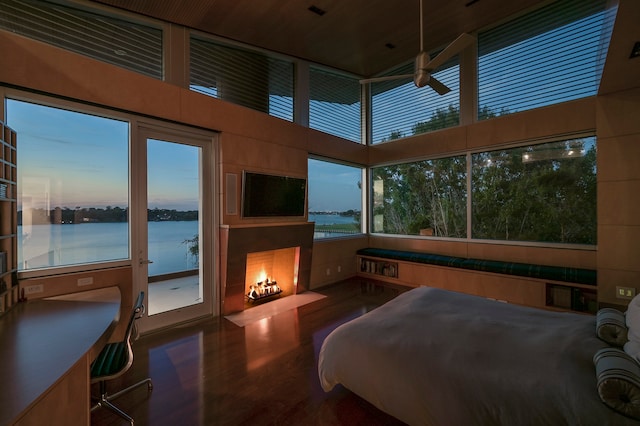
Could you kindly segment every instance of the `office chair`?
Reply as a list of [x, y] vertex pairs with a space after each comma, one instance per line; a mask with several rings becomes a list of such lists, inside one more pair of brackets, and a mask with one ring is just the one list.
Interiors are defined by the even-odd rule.
[[100, 407], [104, 407], [129, 421], [131, 425], [135, 424], [133, 418], [114, 405], [111, 401], [112, 400], [147, 383], [148, 392], [151, 392], [153, 385], [150, 378], [147, 378], [115, 393], [111, 395], [108, 394], [106, 388], [106, 382], [121, 376], [129, 369], [133, 362], [132, 337], [135, 341], [138, 336], [138, 330], [134, 322], [144, 314], [145, 308], [143, 303], [144, 297], [144, 292], [140, 292], [131, 314], [125, 335], [123, 340], [119, 342], [109, 343], [105, 346], [97, 357], [92, 363], [90, 368], [91, 384], [95, 383], [99, 383], [100, 389], [100, 397], [92, 400], [97, 401], [91, 408], [91, 412]]

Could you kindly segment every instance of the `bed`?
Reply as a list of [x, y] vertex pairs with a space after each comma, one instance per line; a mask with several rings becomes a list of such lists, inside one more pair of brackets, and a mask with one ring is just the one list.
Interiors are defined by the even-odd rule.
[[610, 346], [597, 337], [594, 316], [575, 313], [549, 311], [504, 303], [475, 296], [427, 287], [419, 287], [403, 293], [388, 303], [335, 329], [324, 341], [319, 356], [318, 372], [322, 387], [327, 392], [340, 384], [387, 413], [410, 425], [636, 425], [640, 423], [605, 405], [599, 394], [593, 355]]

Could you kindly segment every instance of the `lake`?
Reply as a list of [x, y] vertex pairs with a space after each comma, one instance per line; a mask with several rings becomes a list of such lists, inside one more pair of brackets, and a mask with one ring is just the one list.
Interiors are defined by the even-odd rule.
[[[46, 225], [18, 226], [18, 237], [19, 269], [30, 269], [128, 259], [129, 255], [128, 236], [128, 223], [83, 223], [81, 224]], [[149, 275], [158, 275], [196, 268], [195, 260], [188, 254], [188, 247], [183, 241], [194, 237], [198, 232], [198, 221], [164, 221], [162, 222], [149, 222], [148, 228], [149, 250], [149, 259], [153, 261], [149, 266]]]

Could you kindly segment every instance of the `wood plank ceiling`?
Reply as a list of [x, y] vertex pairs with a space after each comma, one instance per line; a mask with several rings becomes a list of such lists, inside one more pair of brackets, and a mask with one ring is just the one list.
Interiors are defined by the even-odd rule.
[[[420, 49], [419, 0], [261, 0], [255, 1], [219, 0], [94, 0], [100, 3], [202, 31], [235, 41], [269, 50], [364, 77], [373, 76], [414, 58]], [[473, 32], [501, 21], [512, 15], [550, 1], [542, 0], [424, 0], [425, 51], [444, 46], [463, 32]], [[324, 14], [313, 13], [312, 8], [320, 9]]]

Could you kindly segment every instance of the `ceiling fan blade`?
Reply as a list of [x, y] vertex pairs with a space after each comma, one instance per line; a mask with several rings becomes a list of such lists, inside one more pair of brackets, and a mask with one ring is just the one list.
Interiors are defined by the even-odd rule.
[[400, 75], [384, 76], [371, 78], [367, 79], [363, 79], [359, 81], [362, 84], [376, 82], [388, 81], [402, 79], [409, 78], [413, 78], [415, 74], [402, 74], [404, 75]]
[[443, 95], [451, 91], [448, 87], [436, 79], [435, 79], [432, 75], [427, 83], [427, 85], [428, 85], [440, 95]]
[[466, 33], [463, 33], [451, 43], [446, 47], [435, 57], [427, 64], [426, 69], [430, 71], [435, 69], [442, 65], [448, 60], [470, 45], [475, 41], [475, 37], [472, 36]]

